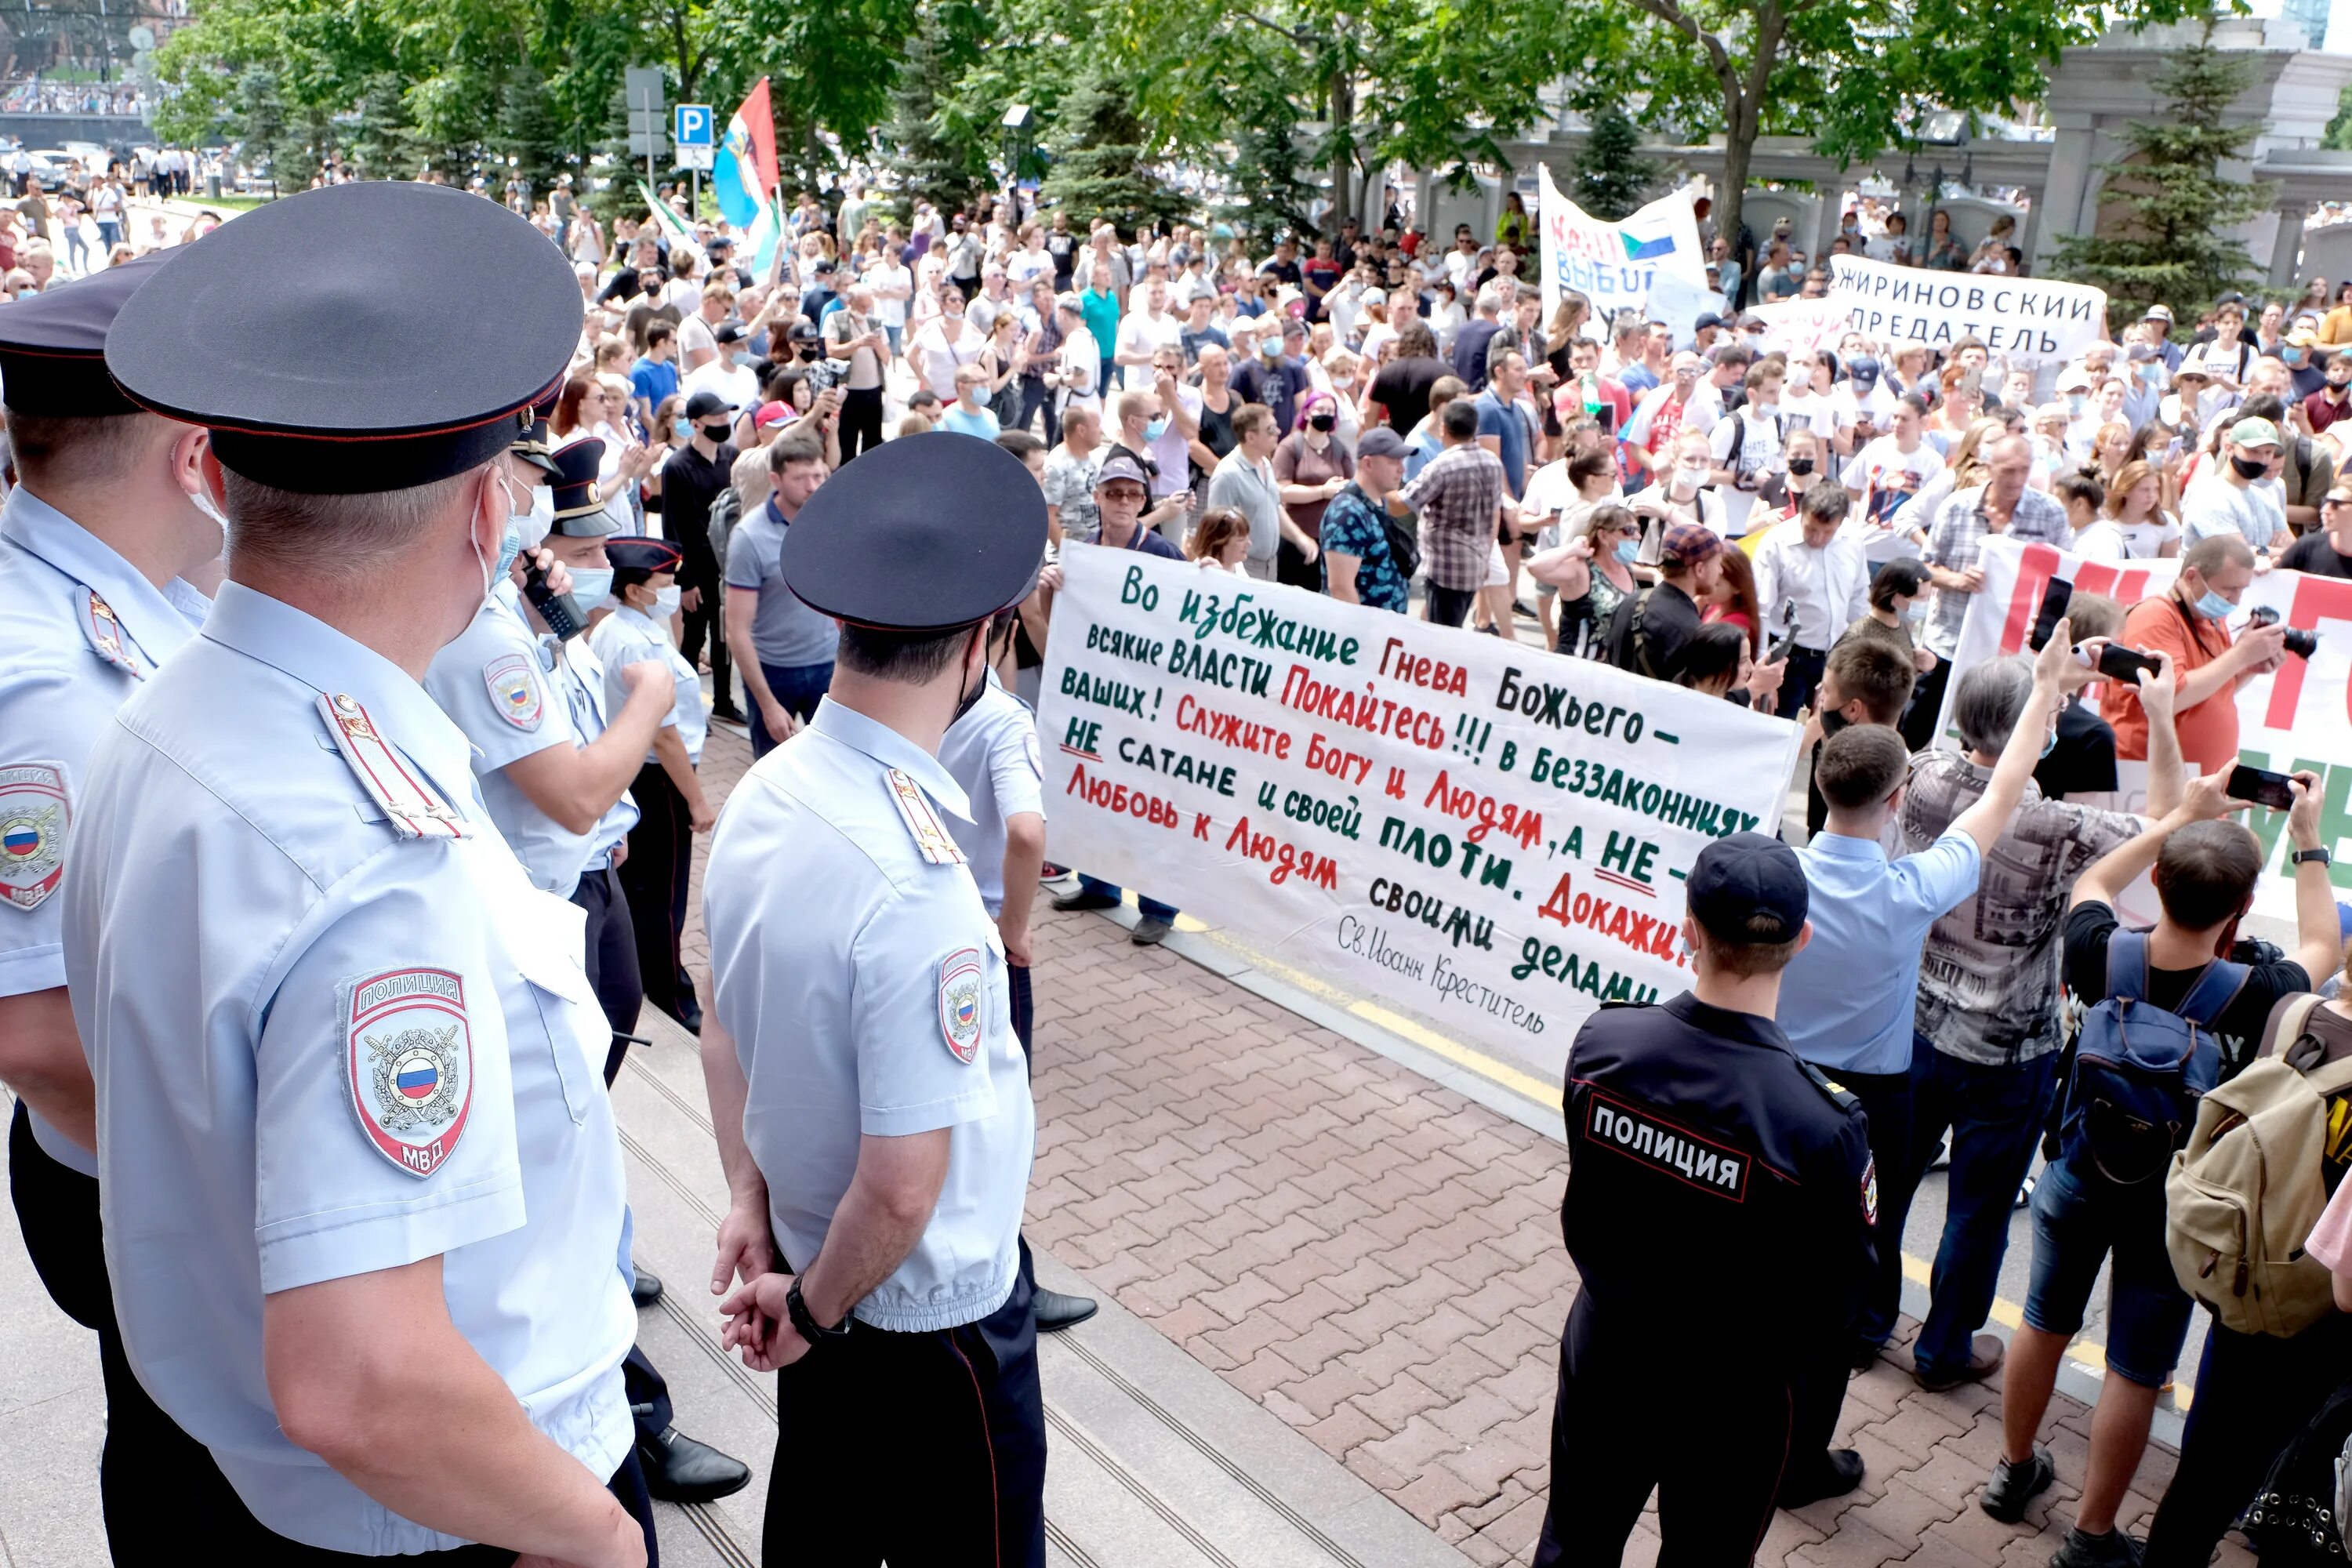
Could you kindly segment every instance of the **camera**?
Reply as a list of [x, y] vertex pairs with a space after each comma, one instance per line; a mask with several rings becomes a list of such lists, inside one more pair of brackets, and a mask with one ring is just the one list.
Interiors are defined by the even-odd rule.
[[807, 362], [803, 380], [812, 392], [820, 394], [837, 385], [845, 378], [851, 368], [849, 362], [820, 357]]
[[[2287, 627], [2282, 633], [2285, 649], [2307, 660], [2315, 654], [2318, 645], [2318, 637], [2315, 630]], [[2273, 608], [2260, 605], [2249, 613], [2249, 628], [2273, 625], [2278, 622], [2280, 614]]]

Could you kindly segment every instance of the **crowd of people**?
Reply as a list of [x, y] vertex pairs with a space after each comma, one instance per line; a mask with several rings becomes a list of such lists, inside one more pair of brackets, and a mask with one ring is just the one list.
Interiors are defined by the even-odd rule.
[[8, 84], [0, 93], [0, 112], [96, 115], [145, 115], [151, 104], [145, 89], [131, 84], [46, 80], [35, 78]]
[[[1568, 1240], [1584, 1282], [1564, 1339], [1554, 1485], [1538, 1563], [1612, 1557], [1688, 1428], [1675, 1401], [1647, 1401], [1738, 1258], [1776, 1302], [1741, 1331], [1738, 1374], [1689, 1388], [1725, 1411], [1725, 1488], [1662, 1499], [1665, 1541], [1753, 1546], [1771, 1511], [1853, 1489], [1861, 1458], [1830, 1448], [1846, 1378], [1895, 1340], [1905, 1218], [1929, 1168], [1946, 1164], [1946, 1213], [1911, 1373], [1931, 1391], [2001, 1376], [2002, 1451], [1977, 1500], [2015, 1521], [2055, 1474], [2038, 1431], [2103, 1266], [2112, 1279], [2103, 1392], [2059, 1568], [2202, 1562], [2303, 1426], [2352, 1374], [2352, 1319], [2326, 1310], [2252, 1327], [2215, 1300], [2179, 1468], [2143, 1545], [2116, 1523], [2193, 1318], [2165, 1184], [2118, 1159], [2180, 1143], [2199, 1089], [2263, 1084], [2278, 1060], [2322, 1084], [2352, 1031], [2331, 991], [2344, 955], [2315, 774], [2283, 781], [2297, 921], [2290, 950], [2242, 931], [2265, 857], [2228, 795], [2241, 688], [2308, 652], [2241, 610], [2262, 573], [2352, 576], [2352, 480], [2337, 482], [2352, 374], [2352, 283], [2326, 310], [2222, 297], [2188, 321], [2158, 305], [2065, 363], [2010, 363], [1976, 340], [1780, 345], [1738, 281], [1687, 331], [1570, 294], [1542, 310], [1531, 220], [1508, 203], [1490, 244], [1464, 225], [1442, 246], [1397, 207], [1326, 233], [1244, 237], [1182, 223], [1139, 234], [1061, 209], [889, 207], [854, 179], [825, 201], [804, 193], [768, 267], [728, 226], [672, 209], [602, 224], [569, 187], [478, 192], [522, 221], [441, 192], [310, 191], [263, 223], [326, 255], [393, 199], [557, 283], [556, 378], [507, 447], [454, 456], [486, 416], [454, 405], [395, 426], [377, 458], [468, 486], [443, 531], [503, 521], [498, 560], [434, 556], [457, 639], [425, 650], [424, 689], [471, 742], [470, 781], [530, 885], [572, 903], [616, 1076], [642, 1003], [699, 1032], [735, 1198], [729, 1342], [768, 1368], [848, 1330], [957, 1334], [956, 1356], [1082, 1320], [1093, 1304], [1036, 1289], [1016, 1239], [1028, 1134], [1004, 1121], [963, 1150], [988, 1196], [908, 1229], [855, 1137], [814, 1149], [745, 1108], [807, 1078], [778, 1055], [859, 1036], [863, 992], [734, 989], [720, 972], [866, 971], [882, 1015], [944, 1036], [948, 1057], [894, 1080], [863, 1132], [940, 1132], [976, 1118], [1025, 1097], [1030, 914], [1048, 863], [1032, 721], [1065, 546], [1129, 550], [1584, 658], [1802, 723], [1809, 828], [1801, 849], [1747, 835], [1711, 847], [1688, 876], [1691, 995], [1595, 1016], [1570, 1059]], [[17, 473], [103, 517], [108, 490], [54, 460], [61, 420], [201, 409], [230, 437], [221, 498], [157, 418], [152, 479], [184, 547], [226, 503], [263, 579], [370, 634], [362, 605], [310, 586], [297, 515], [375, 518], [314, 473], [316, 405], [204, 384], [109, 328], [89, 401], [19, 373], [62, 327], [45, 310], [53, 267], [0, 313]], [[2176, 559], [2173, 585], [2129, 607], [2080, 592], [2039, 652], [1955, 667], [1994, 534], [2107, 561]], [[740, 725], [767, 780], [713, 865], [709, 989], [683, 962], [691, 840], [719, 825], [698, 773], [710, 721]], [[374, 805], [316, 827], [320, 842], [440, 834], [467, 804], [366, 768], [385, 738], [330, 701], [321, 752], [372, 777]], [[2095, 1076], [2119, 1008], [2205, 1044], [2169, 1100], [2119, 1119]], [[692, 1499], [748, 1483], [749, 1469], [671, 1429], [666, 1395], [596, 1478]], [[1645, 1152], [1694, 1128], [1789, 1184], [1734, 1215], [1659, 1159], [1619, 1167], [1643, 1116]], [[2330, 1203], [2352, 1142], [2331, 1136], [2300, 1171], [2308, 1255], [2352, 1301], [2352, 1198]], [[898, 1260], [783, 1275], [772, 1247], [823, 1247], [832, 1203], [864, 1194]], [[245, 292], [258, 321], [341, 284], [310, 268], [277, 300], [219, 244], [122, 265]], [[1033, 1351], [982, 1394], [1025, 1439], [974, 1515], [1043, 1473]], [[192, 554], [184, 580], [223, 595], [204, 634], [291, 649], [308, 637]], [[929, 527], [956, 507], [1038, 558], [1008, 579], [952, 572]], [[2032, 1205], [2032, 1280], [2012, 1344], [1983, 1333], [2020, 1198]], [[205, 606], [142, 593], [126, 564], [110, 589], [176, 649]], [[359, 1112], [376, 1150], [421, 1175], [410, 1106]], [[257, 1500], [249, 1433], [205, 1503], [286, 1521]], [[942, 1317], [887, 1276], [909, 1257], [979, 1303]], [[952, 863], [977, 899], [860, 902]], [[58, 552], [54, 507], [24, 489], [10, 548]], [[741, 868], [801, 856], [819, 920]], [[150, 891], [173, 910], [226, 897], [158, 861]], [[1633, 1269], [1678, 1307], [1648, 1320], [1611, 1298]], [[163, 750], [210, 756], [200, 716], [157, 718]], [[193, 957], [158, 969], [191, 1007], [217, 979]], [[866, 1371], [929, 1400], [936, 1370], [883, 1358]], [[1164, 940], [1178, 911], [1138, 888], [1138, 943]], [[1769, 302], [1798, 263], [1776, 234], [1754, 279]], [[1125, 890], [1083, 873], [1059, 908], [1109, 909]], [[2116, 911], [2144, 873], [2162, 912], [2144, 932]], [[58, 1090], [56, 1132], [98, 1131], [95, 1105]], [[302, 387], [316, 367], [257, 355], [256, 384]], [[856, 1128], [859, 1096], [828, 1058], [824, 1100]], [[1885, 250], [1900, 216], [1857, 207], [1850, 231]], [[201, 650], [184, 684], [260, 679]], [[845, 852], [818, 825], [887, 839], [893, 860]], [[1690, 1053], [1724, 1037], [1765, 1054], [1750, 1070]], [[840, 1458], [788, 1432], [777, 1473]], [[211, 1092], [152, 1062], [155, 1104]], [[450, 1062], [420, 1045], [399, 1066], [429, 1090]], [[835, 1415], [865, 1396], [854, 1381], [799, 1392]], [[376, 256], [373, 285], [410, 300], [425, 286]], [[215, 1044], [232, 1065], [256, 1047], [241, 1011]], [[97, 804], [100, 832], [136, 833], [124, 797]], [[897, 573], [920, 574], [938, 614], [910, 612]], [[531, 397], [551, 367], [531, 359], [500, 384]], [[896, 814], [851, 787], [887, 767]], [[378, 714], [417, 720], [373, 672]], [[906, 930], [851, 941], [877, 906]], [[1635, 1403], [1650, 1414], [1613, 1429], [1593, 1413]], [[393, 1524], [404, 1546], [466, 1534]], [[948, 1103], [977, 1058], [991, 1087]], [[1959, 265], [2012, 270], [1998, 245]]]

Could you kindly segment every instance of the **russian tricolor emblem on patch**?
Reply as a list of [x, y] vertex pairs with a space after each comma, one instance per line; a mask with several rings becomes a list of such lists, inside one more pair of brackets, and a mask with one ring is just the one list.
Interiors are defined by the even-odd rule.
[[460, 977], [446, 970], [422, 968], [386, 972], [352, 984], [347, 1043], [351, 1092], [362, 1129], [377, 1151], [404, 1172], [420, 1179], [430, 1175], [453, 1154], [467, 1122], [472, 1085], [470, 1038]]

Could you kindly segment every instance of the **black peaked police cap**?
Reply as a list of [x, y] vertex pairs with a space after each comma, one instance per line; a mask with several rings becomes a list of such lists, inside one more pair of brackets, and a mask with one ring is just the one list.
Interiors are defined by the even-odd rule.
[[127, 299], [151, 279], [170, 252], [158, 252], [10, 303], [0, 313], [0, 401], [16, 413], [51, 417], [97, 417], [142, 412], [141, 407], [123, 395], [108, 371], [103, 353], [108, 331]]
[[980, 622], [1025, 596], [1041, 566], [1048, 532], [1044, 492], [1021, 461], [991, 441], [950, 431], [934, 431], [892, 440], [864, 454], [827, 479], [798, 512], [785, 535], [779, 563], [787, 586], [814, 609], [859, 626], [908, 632], [948, 632]]
[[[137, 405], [212, 430], [212, 448], [225, 467], [257, 483], [301, 493], [362, 493], [410, 488], [470, 470], [507, 448], [533, 425], [531, 407], [565, 369], [579, 342], [583, 305], [571, 264], [527, 221], [488, 200], [452, 188], [405, 182], [372, 182], [321, 187], [267, 204], [174, 250], [122, 307], [107, 336], [106, 366]], [[419, 255], [450, 258], [469, 286], [453, 293], [443, 280], [446, 269], [417, 266]]]

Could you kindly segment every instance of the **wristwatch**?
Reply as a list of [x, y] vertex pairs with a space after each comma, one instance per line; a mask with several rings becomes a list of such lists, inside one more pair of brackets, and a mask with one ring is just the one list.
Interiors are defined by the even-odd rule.
[[849, 1335], [854, 1320], [846, 1317], [840, 1324], [831, 1328], [820, 1327], [803, 1298], [800, 1277], [796, 1277], [787, 1291], [786, 1305], [788, 1318], [795, 1331], [813, 1347], [828, 1341], [837, 1341]]
[[2326, 847], [2315, 847], [2294, 852], [2291, 857], [2291, 864], [2297, 867], [2306, 863], [2316, 863], [2324, 866], [2332, 865], [2332, 854]]

